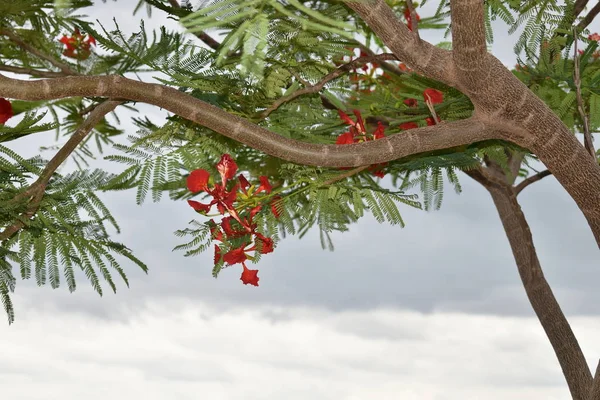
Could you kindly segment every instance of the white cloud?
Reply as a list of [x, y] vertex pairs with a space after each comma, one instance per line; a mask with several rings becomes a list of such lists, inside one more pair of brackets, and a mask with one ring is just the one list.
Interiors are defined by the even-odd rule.
[[[186, 399], [352, 399], [543, 399], [565, 399], [568, 393], [557, 363], [537, 321], [529, 318], [507, 318], [446, 313], [426, 314], [386, 309], [333, 313], [315, 308], [262, 307], [255, 309], [241, 305], [224, 313], [207, 303], [170, 298], [151, 302], [126, 319], [107, 321], [80, 314], [46, 313], [34, 306], [20, 311], [19, 323], [11, 327], [0, 325], [0, 333], [5, 344], [0, 377], [4, 397], [15, 399], [116, 399], [143, 398], [148, 400], [169, 398]], [[584, 347], [599, 354], [600, 346], [591, 339], [600, 335], [600, 321], [590, 318], [577, 318], [575, 323], [585, 335]]]

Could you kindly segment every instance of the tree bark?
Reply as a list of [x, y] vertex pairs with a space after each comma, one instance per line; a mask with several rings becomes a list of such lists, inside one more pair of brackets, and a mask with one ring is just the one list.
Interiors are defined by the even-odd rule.
[[580, 346], [548, 283], [545, 278], [534, 246], [530, 229], [516, 197], [516, 192], [512, 186], [487, 179], [480, 171], [475, 170], [466, 173], [484, 186], [491, 195], [499, 215], [514, 256], [520, 276], [529, 300], [552, 346], [560, 364], [571, 394], [574, 400], [587, 400], [592, 386], [592, 376]]

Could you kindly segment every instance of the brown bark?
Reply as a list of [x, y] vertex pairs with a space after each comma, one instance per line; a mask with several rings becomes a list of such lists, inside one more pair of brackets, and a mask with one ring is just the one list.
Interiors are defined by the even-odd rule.
[[552, 346], [560, 364], [574, 400], [587, 400], [592, 386], [592, 376], [577, 340], [550, 287], [544, 276], [534, 245], [530, 229], [520, 206], [517, 201], [516, 194], [512, 186], [494, 181], [490, 181], [481, 170], [466, 172], [486, 188], [491, 195], [499, 215], [512, 250], [522, 282], [529, 300]]

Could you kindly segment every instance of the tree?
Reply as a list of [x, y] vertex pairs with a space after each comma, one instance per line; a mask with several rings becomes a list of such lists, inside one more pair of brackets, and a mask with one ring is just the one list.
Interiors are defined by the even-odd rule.
[[[0, 116], [5, 123], [13, 114], [25, 114], [14, 127], [3, 126], [0, 133], [2, 143], [55, 128], [70, 137], [51, 160], [25, 159], [1, 145], [0, 204], [0, 294], [11, 323], [14, 317], [9, 295], [16, 285], [12, 265], [18, 265], [23, 279], [30, 278], [33, 266], [38, 284], [60, 285], [60, 265], [70, 290], [75, 290], [74, 267], [81, 268], [101, 295], [98, 271], [115, 291], [109, 265], [128, 281], [115, 255], [123, 256], [147, 269], [124, 245], [111, 240], [105, 223], [118, 227], [96, 192], [137, 188], [138, 204], [151, 192], [155, 200], [166, 190], [173, 199], [188, 199], [199, 192], [213, 197], [209, 204], [188, 200], [190, 206], [204, 216], [215, 205], [223, 219], [196, 222], [178, 233], [192, 239], [179, 247], [191, 255], [204, 251], [215, 241], [215, 277], [224, 266], [243, 263], [242, 282], [258, 285], [257, 272], [244, 264], [274, 250], [274, 244], [288, 232], [301, 235], [317, 224], [326, 246], [331, 230], [344, 230], [368, 210], [380, 221], [403, 224], [397, 203], [420, 206], [405, 190], [420, 183], [426, 209], [440, 206], [444, 172], [459, 191], [457, 169], [488, 189], [505, 228], [527, 295], [553, 347], [574, 399], [600, 399], [600, 365], [593, 378], [570, 326], [545, 279], [517, 195], [529, 185], [552, 173], [577, 204], [600, 246], [600, 168], [591, 135], [600, 128], [600, 62], [597, 50], [600, 37], [585, 30], [600, 11], [599, 4], [587, 10], [587, 0], [568, 1], [563, 5], [549, 1], [515, 2], [455, 0], [441, 2], [436, 15], [421, 19], [411, 2], [372, 0], [363, 2], [219, 1], [198, 10], [177, 1], [145, 0], [146, 4], [177, 17], [197, 39], [164, 30], [150, 40], [143, 30], [126, 39], [117, 27], [112, 32], [76, 17], [70, 12], [93, 4], [89, 0], [29, 0], [1, 5]], [[107, 114], [139, 102], [154, 104], [174, 114], [164, 126], [156, 126], [146, 118], [135, 119], [141, 131], [128, 145], [112, 142], [121, 132], [106, 119]], [[514, 28], [526, 24], [515, 50], [523, 59], [512, 72], [486, 50], [491, 36], [490, 20], [501, 18]], [[125, 154], [110, 158], [128, 165], [120, 175], [87, 168], [62, 176], [55, 171], [70, 155], [84, 163], [94, 140], [99, 149], [110, 144]], [[421, 39], [418, 30], [447, 28], [450, 21], [452, 42], [435, 46]], [[122, 76], [148, 70], [163, 74], [160, 85]], [[531, 160], [542, 162], [549, 169], [527, 176]], [[387, 189], [372, 177], [391, 176], [394, 189]], [[206, 31], [217, 28], [227, 33], [221, 44]], [[36, 78], [24, 81], [5, 72]], [[55, 122], [42, 121], [47, 109]], [[584, 146], [572, 133], [583, 132]], [[236, 177], [238, 167], [251, 179]], [[93, 51], [96, 41], [106, 52]]]

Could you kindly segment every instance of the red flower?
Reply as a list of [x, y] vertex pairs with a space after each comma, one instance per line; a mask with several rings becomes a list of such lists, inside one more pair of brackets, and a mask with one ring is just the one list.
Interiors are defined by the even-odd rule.
[[342, 134], [337, 138], [336, 143], [336, 144], [340, 145], [345, 144], [350, 144], [354, 143], [354, 137], [352, 133], [351, 132], [347, 132]]
[[257, 194], [263, 191], [266, 191], [266, 193], [271, 193], [272, 189], [267, 176], [260, 176], [259, 179], [261, 184], [260, 185], [257, 189], [255, 193], [256, 194]]
[[399, 69], [402, 71], [409, 71], [409, 69], [404, 63], [400, 63], [399, 65]]
[[399, 128], [403, 130], [407, 130], [411, 129], [418, 128], [418, 125], [414, 122], [407, 122], [402, 124], [401, 125], [400, 123]]
[[226, 263], [230, 265], [233, 265], [239, 263], [243, 263], [247, 258], [246, 254], [244, 250], [245, 245], [242, 245], [242, 246], [236, 249], [231, 250], [224, 255], [223, 258]]
[[247, 194], [247, 189], [251, 186], [247, 179], [242, 175], [239, 175], [238, 178], [240, 182], [240, 185], [245, 194]]
[[208, 204], [204, 204], [197, 201], [192, 200], [188, 200], [187, 202], [194, 210], [205, 214], [209, 212], [211, 207], [214, 203]]
[[589, 41], [590, 40], [600, 42], [600, 34], [596, 33], [594, 33], [588, 36]]
[[91, 53], [90, 50], [91, 45], [96, 45], [96, 40], [90, 35], [88, 35], [88, 38], [84, 40], [84, 35], [80, 33], [79, 29], [76, 28], [73, 33], [70, 37], [63, 35], [63, 37], [59, 39], [59, 42], [63, 43], [66, 47], [64, 51], [63, 50], [63, 55], [80, 60], [84, 60], [88, 58]]
[[578, 49], [578, 53], [579, 55], [583, 55], [584, 53], [584, 51], [580, 49]]
[[376, 129], [373, 133], [373, 134], [374, 139], [380, 139], [385, 137], [384, 130], [385, 132], [385, 128], [383, 125], [380, 121], [378, 121], [378, 125]]
[[281, 196], [275, 196], [272, 200], [270, 204], [271, 210], [273, 214], [276, 218], [279, 218], [280, 214], [277, 208], [277, 206], [282, 207], [281, 198]]
[[[407, 25], [408, 29], [412, 31], [412, 19], [410, 10], [407, 8], [405, 8], [404, 11], [404, 15], [407, 22]], [[415, 13], [417, 22], [421, 20], [420, 16], [416, 13]]]
[[187, 179], [187, 186], [190, 191], [194, 193], [202, 191], [207, 191], [208, 189], [207, 185], [210, 175], [208, 171], [202, 169], [198, 169], [191, 172]]
[[214, 263], [215, 265], [218, 264], [221, 259], [221, 250], [219, 246], [215, 244], [214, 247]]
[[237, 171], [237, 164], [233, 160], [229, 154], [223, 154], [221, 158], [216, 167], [222, 179], [222, 185], [225, 186], [227, 180], [232, 179], [235, 175]]
[[409, 107], [417, 107], [418, 103], [416, 99], [412, 98], [408, 98], [403, 101], [403, 103]]
[[274, 244], [272, 239], [268, 237], [266, 237], [259, 233], [255, 233], [256, 237], [261, 243], [261, 246], [260, 250], [261, 254], [265, 254], [273, 252], [274, 248]]
[[246, 235], [247, 233], [246, 231], [238, 230], [234, 230], [231, 226], [231, 221], [232, 217], [224, 217], [221, 222], [221, 226], [223, 230], [228, 237], [237, 237]]
[[428, 88], [424, 90], [423, 95], [425, 101], [429, 101], [433, 104], [439, 104], [443, 102], [443, 93], [435, 89], [429, 88]]
[[255, 286], [259, 286], [258, 282], [260, 278], [257, 276], [258, 270], [250, 270], [246, 267], [244, 263], [242, 263], [243, 267], [243, 272], [242, 272], [240, 280], [246, 285], [246, 284], [250, 284]]
[[0, 98], [0, 124], [3, 124], [14, 115], [13, 112], [12, 104], [7, 100], [3, 98]]
[[429, 117], [425, 119], [426, 122], [428, 126], [431, 126], [435, 125], [440, 122], [441, 122], [441, 120], [438, 115], [437, 117], [437, 122], [438, 123], [434, 122], [434, 121], [433, 117]]
[[341, 119], [346, 123], [352, 126], [354, 126], [357, 124], [352, 120], [351, 120], [349, 116], [347, 114], [340, 110], [338, 110], [338, 113]]

